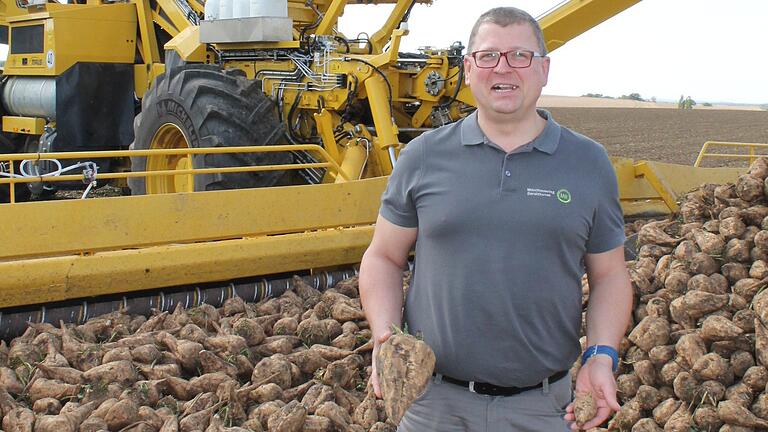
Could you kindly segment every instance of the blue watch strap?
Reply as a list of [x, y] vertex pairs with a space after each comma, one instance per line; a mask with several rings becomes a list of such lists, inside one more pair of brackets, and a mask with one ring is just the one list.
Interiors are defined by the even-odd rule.
[[612, 360], [612, 368], [613, 372], [618, 372], [618, 367], [619, 359], [618, 352], [613, 347], [605, 345], [594, 345], [587, 347], [582, 356], [582, 365], [585, 364], [588, 359], [598, 354], [602, 354], [610, 356]]

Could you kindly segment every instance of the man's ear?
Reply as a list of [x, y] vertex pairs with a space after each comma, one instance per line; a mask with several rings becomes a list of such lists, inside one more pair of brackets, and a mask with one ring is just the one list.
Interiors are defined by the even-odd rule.
[[464, 80], [466, 85], [470, 84], [469, 78], [470, 72], [471, 74], [472, 63], [469, 56], [465, 56], [463, 60], [464, 68]]
[[542, 67], [543, 81], [542, 88], [544, 85], [545, 87], [548, 82], [548, 77], [550, 65], [550, 59], [549, 57], [545, 57], [543, 58], [542, 59], [542, 63], [541, 67]]

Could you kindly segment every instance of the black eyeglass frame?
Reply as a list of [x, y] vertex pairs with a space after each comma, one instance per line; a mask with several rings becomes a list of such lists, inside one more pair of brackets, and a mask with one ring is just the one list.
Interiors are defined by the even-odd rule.
[[[483, 69], [492, 69], [497, 67], [502, 57], [505, 59], [509, 67], [517, 69], [522, 69], [530, 67], [534, 58], [543, 58], [547, 56], [531, 50], [519, 49], [515, 49], [507, 51], [485, 50], [481, 50], [475, 51], [469, 54], [473, 59], [476, 66]], [[492, 66], [479, 66], [476, 55], [480, 53], [498, 53], [497, 62]], [[526, 53], [530, 55], [528, 64], [524, 66], [513, 66], [510, 61], [507, 55], [511, 53]]]

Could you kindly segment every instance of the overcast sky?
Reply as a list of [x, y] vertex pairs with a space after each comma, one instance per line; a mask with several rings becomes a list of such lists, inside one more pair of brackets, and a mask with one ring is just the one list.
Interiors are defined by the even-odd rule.
[[[768, 0], [645, 0], [571, 41], [551, 54], [550, 84], [544, 89], [545, 94], [578, 96], [587, 93], [599, 93], [611, 96], [638, 93], [643, 97], [677, 101], [681, 94], [689, 95], [698, 102], [768, 103]], [[410, 35], [405, 38], [400, 51], [412, 51], [423, 45], [446, 47], [458, 39], [466, 45], [474, 20], [484, 11], [497, 6], [517, 6], [537, 17], [558, 4], [559, 0], [516, 0], [510, 1], [486, 0], [436, 0], [432, 6], [417, 5], [412, 12], [409, 24]], [[350, 38], [363, 30], [371, 33], [377, 29], [391, 6], [349, 5], [340, 21], [340, 29]]]

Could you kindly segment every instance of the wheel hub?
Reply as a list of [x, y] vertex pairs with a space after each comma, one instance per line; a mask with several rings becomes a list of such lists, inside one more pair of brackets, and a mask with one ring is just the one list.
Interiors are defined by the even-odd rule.
[[[149, 176], [146, 180], [146, 193], [151, 194], [181, 192], [190, 192], [194, 190], [194, 183], [192, 174], [180, 174], [176, 175]], [[161, 150], [190, 148], [186, 137], [181, 129], [173, 123], [165, 123], [157, 130], [152, 139], [150, 148]], [[162, 154], [147, 157], [147, 171], [178, 170], [191, 169], [193, 165], [191, 155], [178, 155]]]

